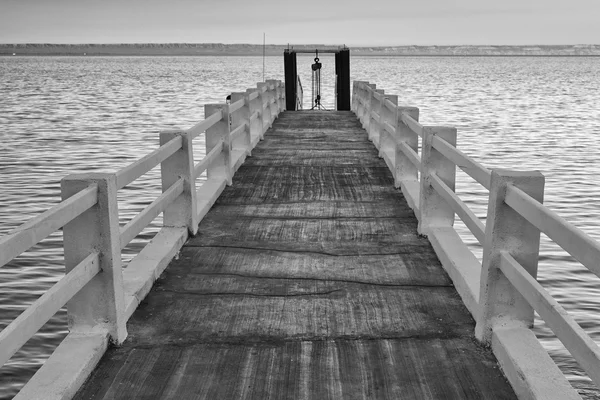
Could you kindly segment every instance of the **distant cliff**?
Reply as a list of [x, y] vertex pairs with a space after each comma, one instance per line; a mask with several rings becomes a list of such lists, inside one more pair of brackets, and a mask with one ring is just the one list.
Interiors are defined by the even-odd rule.
[[[263, 52], [263, 46], [250, 44], [231, 44], [209, 43], [192, 44], [188, 43], [174, 43], [154, 44], [149, 44], [0, 44], [0, 55], [140, 55], [245, 55], [261, 56]], [[511, 55], [526, 56], [600, 56], [600, 45], [541, 45], [537, 46], [398, 46], [376, 47], [351, 47], [352, 55], [381, 56], [389, 55], [410, 56], [507, 56]], [[281, 55], [288, 45], [266, 45], [265, 50], [267, 55]], [[318, 44], [309, 45], [294, 45], [293, 48], [307, 50], [318, 48], [332, 48], [333, 46]]]

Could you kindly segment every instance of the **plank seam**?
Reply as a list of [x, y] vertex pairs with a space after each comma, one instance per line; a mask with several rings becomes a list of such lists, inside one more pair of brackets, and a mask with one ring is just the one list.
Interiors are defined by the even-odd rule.
[[[304, 250], [285, 250], [273, 248], [259, 247], [230, 246], [222, 245], [200, 245], [186, 244], [182, 247], [197, 248], [212, 248], [235, 249], [239, 249], [263, 251], [283, 252], [287, 253], [308, 254], [315, 254], [339, 257], [373, 256], [386, 255], [403, 255], [413, 253], [409, 250], [416, 247], [430, 247], [429, 243], [421, 245], [410, 245], [404, 247], [411, 247], [404, 252], [374, 253], [341, 254], [336, 254], [327, 252], [323, 252]], [[199, 235], [201, 235], [200, 231]]]
[[[192, 275], [211, 276], [231, 276], [243, 278], [248, 278], [282, 280], [288, 280], [313, 281], [329, 283], [329, 282], [336, 283], [343, 283], [374, 286], [387, 287], [429, 287], [433, 288], [438, 287], [454, 287], [454, 285], [450, 283], [446, 284], [428, 285], [430, 284], [404, 284], [382, 283], [349, 280], [335, 279], [305, 278], [307, 277], [288, 277], [266, 276], [258, 276], [228, 273], [192, 273]], [[440, 274], [442, 272], [440, 266]]]

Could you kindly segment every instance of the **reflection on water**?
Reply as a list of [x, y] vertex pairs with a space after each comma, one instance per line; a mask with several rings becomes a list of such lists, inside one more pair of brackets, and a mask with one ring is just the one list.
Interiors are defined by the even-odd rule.
[[[159, 130], [190, 127], [203, 118], [203, 104], [224, 102], [226, 94], [252, 87], [263, 78], [261, 57], [93, 57], [13, 57], [0, 60], [0, 235], [60, 201], [60, 178], [72, 173], [116, 171], [158, 147]], [[421, 57], [358, 57], [351, 60], [352, 79], [371, 81], [390, 94], [399, 94], [399, 103], [419, 107], [421, 123], [458, 127], [458, 147], [487, 167], [541, 171], [546, 177], [545, 204], [600, 241], [600, 161], [600, 58], [495, 57], [487, 58]], [[0, 327], [4, 327], [63, 275], [64, 262], [59, 231], [0, 270]], [[540, 281], [594, 339], [600, 340], [600, 281], [543, 236], [539, 269]], [[11, 398], [66, 334], [66, 313], [61, 310], [0, 372], [0, 399]], [[128, 220], [161, 193], [158, 168], [118, 193], [122, 223]], [[538, 319], [535, 332], [573, 384], [588, 398], [599, 398], [593, 384], [580, 371], [552, 333]], [[457, 176], [457, 192], [485, 223], [487, 192], [461, 171]], [[322, 101], [325, 108], [333, 109], [334, 65], [332, 56], [322, 55]], [[298, 69], [304, 88], [304, 108], [311, 107], [311, 68], [314, 56], [298, 55]], [[124, 251], [125, 263], [153, 236], [161, 222], [159, 218]], [[267, 57], [266, 77], [283, 80], [283, 57]], [[476, 254], [481, 258], [481, 248], [460, 221], [456, 226]], [[200, 138], [196, 144], [196, 158], [202, 157], [204, 144]]]

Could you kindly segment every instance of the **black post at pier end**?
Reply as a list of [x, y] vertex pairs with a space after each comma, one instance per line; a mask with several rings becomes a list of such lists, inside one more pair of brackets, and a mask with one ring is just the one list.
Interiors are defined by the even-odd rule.
[[284, 68], [285, 80], [286, 110], [292, 111], [296, 111], [297, 83], [297, 71], [296, 52], [285, 49], [284, 52]]
[[351, 110], [350, 76], [350, 50], [344, 47], [335, 54], [337, 85], [337, 110]]

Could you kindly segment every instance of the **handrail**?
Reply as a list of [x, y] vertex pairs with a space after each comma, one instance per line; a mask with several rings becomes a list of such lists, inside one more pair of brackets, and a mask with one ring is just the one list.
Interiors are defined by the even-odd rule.
[[120, 246], [122, 250], [149, 224], [159, 215], [165, 210], [167, 206], [173, 202], [183, 192], [184, 178], [179, 178], [170, 188], [165, 191], [156, 199], [128, 222], [120, 231]]
[[433, 172], [430, 176], [432, 187], [443, 197], [447, 204], [449, 204], [473, 234], [481, 245], [485, 240], [485, 226], [457, 195]]
[[3, 365], [58, 311], [100, 271], [98, 253], [92, 253], [67, 274], [47, 291], [6, 327], [0, 333], [0, 365]]
[[245, 124], [240, 125], [230, 132], [231, 140], [233, 141], [239, 137], [246, 131], [246, 126], [248, 126], [244, 123]]
[[421, 166], [421, 160], [418, 154], [410, 147], [405, 143], [407, 142], [400, 142], [399, 147], [400, 149], [405, 155], [408, 159], [415, 167], [420, 168]]
[[393, 103], [393, 102], [386, 98], [384, 102], [385, 107], [386, 107], [391, 111], [393, 112], [396, 111], [397, 107], [397, 105]]
[[501, 257], [500, 269], [510, 282], [538, 313], [574, 357], [596, 385], [600, 385], [600, 348], [557, 301], [507, 252], [502, 252]]
[[574, 226], [518, 188], [513, 185], [507, 185], [505, 201], [509, 206], [545, 234], [593, 273], [600, 278], [600, 244], [580, 229]]
[[117, 185], [117, 189], [121, 189], [164, 161], [181, 148], [183, 142], [181, 137], [175, 137], [170, 141], [147, 155], [126, 167], [116, 172]]
[[98, 189], [97, 185], [91, 185], [88, 188], [83, 190], [46, 211], [0, 238], [0, 267], [6, 264], [16, 257], [53, 233], [93, 206], [97, 201], [97, 195]]
[[244, 99], [241, 99], [229, 105], [229, 112], [232, 113], [233, 113], [244, 107], [245, 103]]
[[194, 171], [193, 178], [196, 179], [207, 169], [210, 164], [212, 164], [221, 153], [223, 149], [224, 143], [222, 139], [218, 144], [216, 144], [212, 150], [195, 166]]
[[424, 128], [424, 126], [419, 123], [414, 119], [408, 115], [407, 115], [403, 113], [401, 117], [402, 121], [414, 132], [420, 137], [423, 138], [424, 134], [423, 132]]
[[[122, 342], [126, 336], [124, 310], [114, 304], [124, 302], [123, 295], [141, 300], [160, 272], [155, 272], [167, 265], [160, 257], [170, 257], [181, 247], [181, 230], [171, 230], [166, 233], [173, 242], [167, 244], [150, 242], [147, 246], [154, 246], [152, 260], [144, 260], [145, 274], [124, 286], [120, 274], [120, 254], [113, 252], [126, 246], [161, 213], [165, 211], [164, 228], [181, 228], [194, 234], [197, 230], [199, 221], [212, 205], [234, 173], [230, 160], [232, 141], [248, 129], [248, 135], [261, 136], [283, 108], [285, 92], [281, 81], [271, 81], [248, 90], [249, 112], [235, 115], [241, 119], [239, 126], [232, 130], [230, 116], [246, 106], [245, 98], [228, 105], [211, 105], [208, 117], [186, 130], [163, 132], [161, 138], [162, 146], [112, 174], [79, 175], [68, 181], [63, 191], [68, 198], [0, 238], [0, 268], [59, 229], [66, 226], [65, 239], [80, 236], [88, 241], [95, 235], [97, 242], [90, 242], [92, 250], [85, 256], [85, 247], [65, 243], [65, 259], [68, 263], [83, 257], [65, 276], [0, 332], [0, 367], [56, 313], [77, 294], [79, 303], [88, 301], [93, 303], [80, 308], [75, 312], [87, 312], [97, 306], [97, 296], [85, 293], [93, 278], [102, 280], [114, 293], [106, 293], [102, 310], [115, 306], [116, 320], [113, 316], [84, 318], [89, 321], [102, 320], [106, 325], [101, 328], [90, 326], [74, 326], [78, 333], [106, 331], [116, 343]], [[162, 182], [172, 182], [165, 191], [122, 227], [118, 227], [117, 192], [158, 165], [161, 165]], [[205, 132], [212, 147], [198, 164], [193, 165], [193, 139]], [[195, 180], [207, 169], [209, 178], [196, 192]], [[74, 354], [79, 363], [86, 363], [90, 355]], [[88, 186], [72, 195], [70, 191], [79, 186], [80, 181]], [[243, 143], [248, 153], [256, 143], [250, 140]], [[101, 269], [113, 268], [112, 273], [99, 274]], [[55, 384], [68, 386], [80, 382], [70, 381]], [[95, 347], [89, 351], [104, 352], [103, 348]], [[104, 218], [102, 223], [89, 223]], [[77, 236], [77, 229], [86, 229]], [[260, 127], [260, 132], [256, 132], [255, 124]], [[78, 324], [76, 317], [71, 323]]]
[[437, 137], [432, 137], [432, 146], [462, 170], [469, 175], [488, 190], [490, 189], [491, 175], [491, 171], [469, 157], [455, 147]]
[[208, 117], [204, 120], [187, 130], [193, 139], [198, 136], [213, 126], [222, 119], [222, 112], [216, 112]]
[[389, 122], [385, 121], [384, 120], [382, 124], [384, 128], [388, 133], [389, 133], [393, 135], [397, 132], [396, 131], [395, 127], [390, 124]]
[[[521, 326], [533, 325], [533, 308], [552, 330], [595, 383], [600, 386], [600, 348], [563, 308], [541, 286], [535, 279], [540, 231], [545, 234], [595, 275], [600, 277], [600, 243], [542, 204], [543, 192], [543, 176], [538, 173], [514, 173], [501, 170], [491, 171], [455, 147], [456, 130], [442, 127], [426, 127], [418, 122], [418, 108], [412, 116], [406, 108], [395, 106], [367, 82], [356, 81], [354, 88], [352, 106], [355, 113], [380, 151], [419, 220], [419, 233], [428, 236], [444, 267], [455, 280], [456, 288], [477, 322], [476, 336], [503, 356], [503, 368], [512, 369], [506, 376], [518, 376], [525, 367], [520, 364], [524, 358], [516, 356], [518, 351], [502, 339], [492, 344], [492, 334], [503, 335], [504, 326]], [[456, 167], [462, 170], [489, 191], [487, 224], [482, 223], [472, 210], [463, 202], [453, 189]], [[451, 227], [456, 214], [484, 247], [483, 265], [474, 258], [466, 259], [463, 254], [470, 251]], [[549, 378], [542, 385], [560, 385], [565, 378], [548, 372]], [[489, 270], [497, 267], [511, 284], [498, 283], [502, 276]], [[382, 119], [378, 126], [373, 127], [368, 120], [374, 115]], [[545, 350], [534, 352], [538, 357], [548, 357]], [[525, 307], [518, 297], [522, 296], [528, 303]], [[495, 311], [495, 301], [500, 301], [499, 311]], [[523, 182], [521, 188], [511, 182]], [[464, 249], [456, 250], [457, 242]], [[420, 141], [420, 155], [416, 150]], [[504, 208], [515, 210], [509, 214]]]

